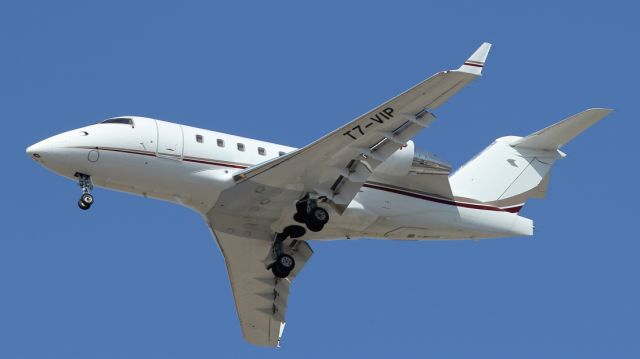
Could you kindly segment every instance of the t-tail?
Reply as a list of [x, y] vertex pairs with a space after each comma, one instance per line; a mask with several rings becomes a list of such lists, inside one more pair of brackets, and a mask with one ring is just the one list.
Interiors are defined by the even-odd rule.
[[449, 178], [455, 197], [478, 201], [502, 208], [511, 212], [518, 213], [528, 198], [543, 198], [546, 194], [551, 168], [555, 161], [566, 156], [560, 149], [564, 145], [588, 128], [607, 116], [613, 110], [596, 108], [587, 110], [525, 137], [509, 136], [499, 138], [483, 151], [464, 165]]

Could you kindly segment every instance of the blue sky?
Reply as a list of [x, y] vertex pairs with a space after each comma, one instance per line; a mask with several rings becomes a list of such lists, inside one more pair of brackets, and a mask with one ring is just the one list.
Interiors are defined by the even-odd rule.
[[[0, 358], [105, 358], [330, 357], [348, 355], [387, 357], [394, 355], [441, 358], [640, 357], [640, 290], [638, 286], [640, 245], [636, 234], [638, 101], [638, 8], [629, 1], [589, 2], [404, 1], [242, 2], [88, 2], [23, 1], [0, 4], [0, 114], [8, 157], [1, 181], [5, 190], [0, 229]], [[554, 168], [548, 199], [529, 202], [521, 214], [536, 221], [535, 237], [453, 242], [340, 241], [311, 244], [316, 253], [293, 286], [282, 349], [253, 348], [242, 340], [222, 257], [201, 218], [186, 208], [100, 189], [95, 192], [97, 203], [88, 213], [77, 209], [78, 186], [33, 163], [23, 152], [27, 146], [46, 137], [118, 114], [142, 115], [300, 147], [438, 71], [458, 67], [483, 40], [495, 44], [482, 77], [437, 111], [438, 120], [416, 139], [417, 144], [458, 166], [501, 135], [525, 135], [589, 107], [611, 107], [617, 111], [565, 148], [568, 157]]]

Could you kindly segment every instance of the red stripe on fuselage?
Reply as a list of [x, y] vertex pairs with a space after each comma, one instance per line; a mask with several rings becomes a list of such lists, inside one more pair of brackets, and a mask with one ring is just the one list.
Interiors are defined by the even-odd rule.
[[246, 166], [233, 164], [217, 162], [213, 161], [195, 158], [190, 157], [186, 157], [182, 160], [189, 162], [214, 165], [227, 167], [239, 169], [245, 169], [248, 167]]
[[[429, 201], [442, 204], [466, 208], [495, 211], [500, 211], [513, 213], [517, 213], [521, 210], [523, 206], [503, 208], [488, 205], [459, 202], [452, 200], [430, 196], [424, 194], [412, 192], [407, 190], [374, 184], [366, 181], [362, 186], [365, 187], [393, 193], [410, 197]], [[183, 160], [189, 162], [205, 164], [232, 168], [239, 169], [245, 169], [249, 167], [241, 164], [213, 161], [205, 159], [193, 157], [184, 157]], [[82, 147], [88, 149], [93, 149], [117, 152], [142, 155], [155, 157], [157, 155], [153, 152], [104, 147]]]
[[[220, 162], [194, 157], [190, 157], [186, 156], [182, 158], [184, 161], [198, 163], [227, 167], [239, 169], [244, 169], [248, 167], [243, 165], [227, 163]], [[127, 149], [104, 147], [80, 147], [86, 149], [92, 149], [124, 153], [144, 155], [145, 156], [156, 157], [156, 153], [149, 151], [131, 150]]]

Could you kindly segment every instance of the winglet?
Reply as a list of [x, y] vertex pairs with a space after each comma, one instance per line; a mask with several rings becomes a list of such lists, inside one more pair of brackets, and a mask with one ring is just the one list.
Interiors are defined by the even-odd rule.
[[489, 43], [485, 42], [472, 54], [470, 58], [466, 60], [462, 66], [457, 71], [465, 72], [476, 75], [481, 75], [482, 69], [483, 67], [492, 45]]

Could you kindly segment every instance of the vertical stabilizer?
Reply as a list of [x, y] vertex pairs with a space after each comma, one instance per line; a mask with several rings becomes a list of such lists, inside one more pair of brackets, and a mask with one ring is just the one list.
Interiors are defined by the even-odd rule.
[[605, 109], [589, 109], [525, 137], [509, 136], [498, 139], [478, 155], [464, 165], [450, 177], [451, 187], [455, 196], [479, 201], [497, 206], [502, 208], [519, 210], [528, 198], [540, 198], [545, 196], [552, 166], [555, 161], [566, 155], [558, 149], [582, 132], [609, 114], [613, 110]]

